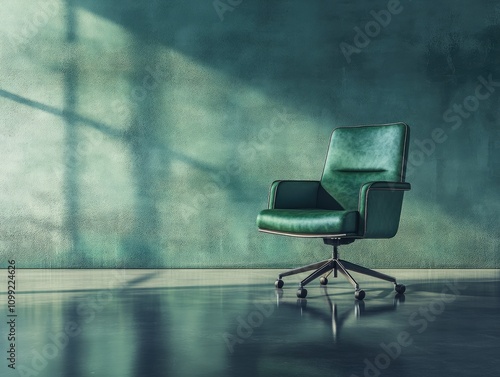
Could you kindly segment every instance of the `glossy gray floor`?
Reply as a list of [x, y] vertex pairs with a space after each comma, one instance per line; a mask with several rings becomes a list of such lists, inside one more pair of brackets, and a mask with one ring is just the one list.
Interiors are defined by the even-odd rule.
[[[1, 375], [86, 377], [91, 376], [330, 376], [498, 376], [500, 372], [500, 281], [499, 270], [385, 270], [407, 285], [406, 296], [396, 297], [391, 284], [362, 276], [359, 280], [367, 295], [363, 302], [354, 301], [352, 288], [342, 277], [331, 279], [327, 287], [320, 287], [318, 282], [310, 283], [308, 299], [298, 300], [295, 295], [298, 276], [286, 278], [284, 289], [277, 291], [273, 284], [277, 274], [276, 270], [18, 270], [16, 277], [16, 371], [8, 368], [9, 361], [2, 357]], [[8, 354], [7, 298], [3, 290], [2, 354]]]

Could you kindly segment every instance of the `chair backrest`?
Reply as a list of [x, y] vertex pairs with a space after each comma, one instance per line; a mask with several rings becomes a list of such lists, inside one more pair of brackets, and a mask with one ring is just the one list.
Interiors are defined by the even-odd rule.
[[404, 182], [409, 141], [409, 126], [403, 123], [396, 123], [392, 124], [336, 128], [332, 133], [330, 144], [321, 180], [322, 187], [346, 210], [356, 210], [358, 206], [360, 188], [362, 184], [374, 181], [385, 181]]

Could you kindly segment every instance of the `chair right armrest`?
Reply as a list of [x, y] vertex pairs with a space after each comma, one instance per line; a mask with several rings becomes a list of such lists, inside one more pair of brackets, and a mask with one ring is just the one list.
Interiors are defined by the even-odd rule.
[[272, 183], [269, 193], [268, 209], [299, 209], [314, 208], [316, 207], [318, 192], [320, 184], [320, 181], [302, 180], [277, 180]]
[[404, 191], [411, 190], [411, 184], [404, 182], [375, 181], [377, 182], [367, 182], [361, 186], [359, 197], [360, 229], [360, 234], [365, 238], [390, 238], [394, 236], [398, 230]]

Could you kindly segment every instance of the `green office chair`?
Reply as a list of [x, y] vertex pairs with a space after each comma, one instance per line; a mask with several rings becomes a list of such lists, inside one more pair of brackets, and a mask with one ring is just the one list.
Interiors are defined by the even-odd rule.
[[335, 278], [339, 270], [355, 288], [355, 299], [362, 300], [366, 294], [351, 275], [349, 270], [381, 279], [394, 283], [395, 291], [400, 294], [405, 292], [405, 285], [397, 283], [395, 278], [343, 260], [338, 258], [338, 246], [351, 243], [358, 239], [392, 238], [398, 231], [404, 191], [411, 190], [410, 184], [405, 182], [405, 174], [410, 132], [408, 125], [401, 123], [392, 124], [336, 128], [332, 133], [322, 176], [319, 181], [289, 180], [281, 180], [273, 182], [270, 189], [268, 209], [261, 211], [256, 219], [259, 231], [273, 234], [297, 237], [323, 238], [324, 243], [333, 246], [332, 258], [288, 271], [280, 274], [275, 284], [276, 288], [283, 288], [284, 282], [281, 278], [306, 271], [316, 270], [300, 282], [297, 296], [304, 299], [307, 295], [306, 284], [321, 276], [320, 283], [325, 286], [328, 282], [328, 276], [333, 272]]

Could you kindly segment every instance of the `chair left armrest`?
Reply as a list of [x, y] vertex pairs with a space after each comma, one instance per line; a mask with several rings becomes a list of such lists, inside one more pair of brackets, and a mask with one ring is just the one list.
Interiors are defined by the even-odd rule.
[[320, 186], [320, 181], [298, 180], [277, 180], [272, 183], [269, 193], [268, 209], [295, 209], [314, 208], [316, 207], [318, 191]]
[[411, 184], [404, 182], [375, 181], [363, 184], [360, 189], [358, 210], [360, 214], [360, 235], [365, 238], [390, 238], [394, 236], [398, 230], [403, 198], [403, 192], [411, 189]]

